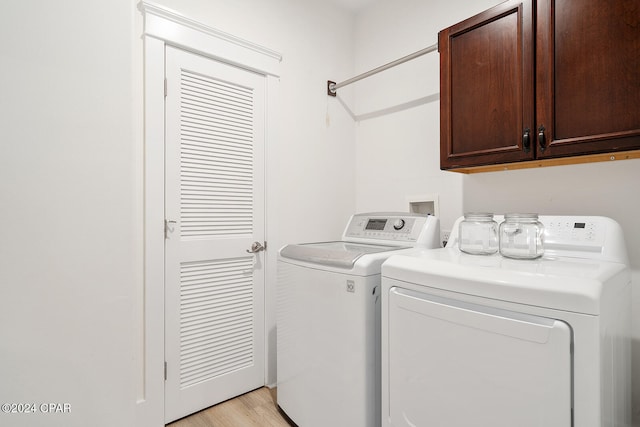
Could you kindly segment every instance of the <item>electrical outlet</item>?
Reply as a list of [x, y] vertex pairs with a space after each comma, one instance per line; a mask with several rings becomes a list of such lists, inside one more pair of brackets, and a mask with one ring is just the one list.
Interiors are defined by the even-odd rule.
[[451, 230], [441, 230], [441, 240], [443, 248], [447, 243], [450, 237]]

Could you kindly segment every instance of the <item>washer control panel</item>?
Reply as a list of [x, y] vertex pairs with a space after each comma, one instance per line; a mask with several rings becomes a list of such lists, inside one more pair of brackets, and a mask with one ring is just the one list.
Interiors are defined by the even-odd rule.
[[398, 213], [370, 213], [368, 214], [357, 214], [352, 216], [347, 226], [343, 235], [343, 240], [362, 239], [370, 239], [375, 241], [384, 240], [398, 242], [406, 242], [411, 243], [417, 241], [426, 224], [429, 217], [425, 215], [408, 214]]

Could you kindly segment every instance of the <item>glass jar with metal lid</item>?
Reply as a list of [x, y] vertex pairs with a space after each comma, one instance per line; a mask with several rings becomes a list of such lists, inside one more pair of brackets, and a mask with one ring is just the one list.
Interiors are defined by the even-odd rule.
[[460, 222], [458, 244], [461, 251], [469, 254], [480, 255], [489, 255], [498, 252], [498, 225], [494, 219], [492, 213], [464, 213], [464, 220]]
[[544, 253], [544, 227], [542, 223], [538, 221], [538, 214], [525, 214], [512, 213], [504, 215], [505, 220], [500, 224], [499, 231], [500, 236], [499, 241], [500, 252], [502, 256], [510, 258], [521, 259], [535, 259], [541, 257]]

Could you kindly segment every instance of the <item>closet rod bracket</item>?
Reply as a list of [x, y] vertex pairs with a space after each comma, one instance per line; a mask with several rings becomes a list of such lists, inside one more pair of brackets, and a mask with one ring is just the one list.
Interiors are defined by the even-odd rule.
[[336, 97], [337, 93], [336, 87], [336, 82], [329, 80], [327, 82], [327, 95], [330, 96]]

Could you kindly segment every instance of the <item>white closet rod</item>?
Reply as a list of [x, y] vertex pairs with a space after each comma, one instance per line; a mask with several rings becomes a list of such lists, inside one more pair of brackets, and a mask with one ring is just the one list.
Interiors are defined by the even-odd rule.
[[401, 64], [426, 54], [438, 50], [438, 45], [437, 43], [399, 59], [386, 64], [342, 82], [338, 83], [331, 81], [327, 81], [327, 95], [336, 97], [337, 89], [348, 85], [383, 71]]

